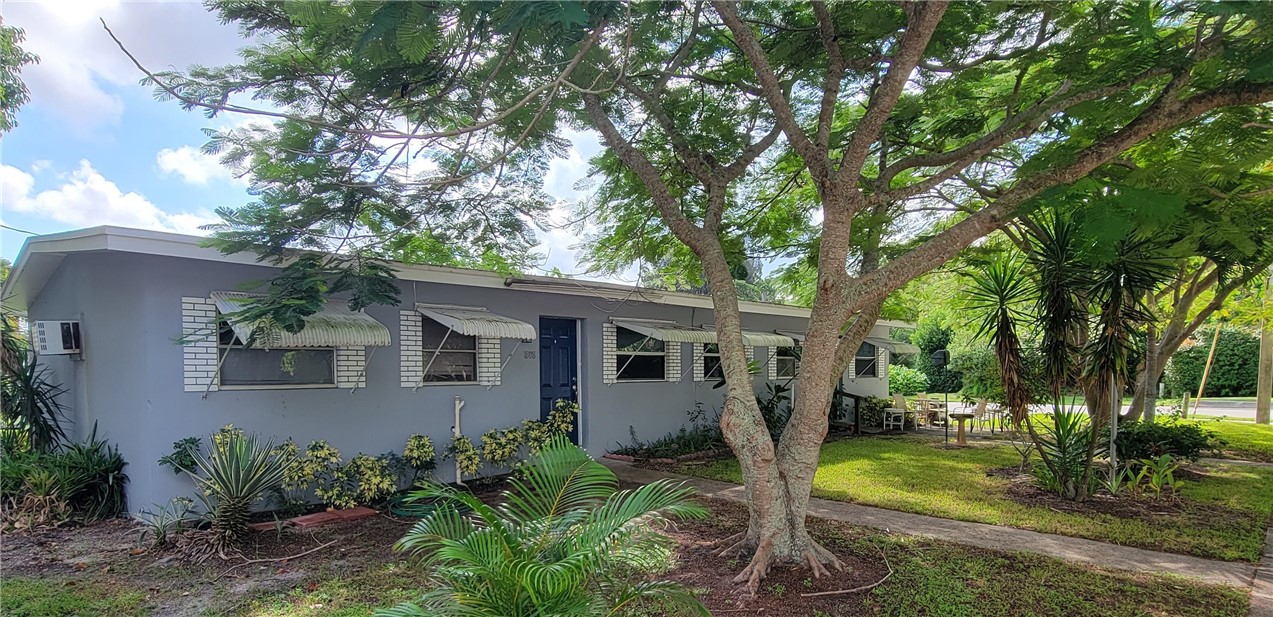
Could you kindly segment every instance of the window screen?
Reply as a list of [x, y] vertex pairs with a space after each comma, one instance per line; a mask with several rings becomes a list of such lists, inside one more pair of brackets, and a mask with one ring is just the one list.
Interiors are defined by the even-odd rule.
[[863, 343], [856, 352], [854, 361], [855, 365], [855, 376], [859, 378], [864, 377], [878, 377], [878, 370], [877, 349], [875, 345], [868, 343]]
[[423, 361], [428, 367], [423, 379], [427, 382], [474, 383], [478, 381], [477, 370], [477, 340], [475, 336], [463, 335], [428, 317], [422, 317], [422, 341]]
[[666, 375], [665, 361], [666, 357], [665, 345], [663, 341], [657, 340], [623, 327], [616, 327], [616, 373], [618, 381], [664, 380]]
[[797, 347], [777, 347], [776, 354], [774, 359], [776, 370], [777, 378], [796, 378], [798, 371], [800, 356], [800, 349]]
[[222, 322], [220, 333], [220, 353], [223, 357], [219, 372], [219, 381], [221, 386], [322, 386], [335, 384], [335, 350], [330, 348], [306, 349], [273, 349], [245, 348], [229, 327]]
[[717, 344], [702, 344], [703, 364], [703, 376], [704, 380], [711, 379], [724, 379], [719, 348]]

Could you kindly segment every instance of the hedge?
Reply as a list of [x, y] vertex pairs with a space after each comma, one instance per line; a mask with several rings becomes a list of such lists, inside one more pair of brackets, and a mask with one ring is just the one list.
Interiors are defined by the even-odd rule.
[[[1214, 397], [1241, 396], [1253, 396], [1256, 392], [1258, 369], [1259, 339], [1241, 328], [1222, 328], [1213, 363], [1204, 395]], [[1166, 387], [1172, 397], [1179, 397], [1187, 391], [1191, 396], [1196, 394], [1210, 349], [1213, 330], [1205, 335], [1201, 335], [1192, 346], [1179, 350], [1168, 362], [1164, 379]]]

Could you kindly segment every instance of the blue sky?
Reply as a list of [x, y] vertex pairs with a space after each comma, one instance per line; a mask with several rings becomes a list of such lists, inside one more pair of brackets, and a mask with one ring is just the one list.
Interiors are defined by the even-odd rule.
[[[26, 49], [41, 56], [41, 62], [22, 72], [32, 99], [18, 114], [19, 126], [0, 141], [0, 218], [4, 225], [40, 234], [105, 224], [197, 233], [200, 225], [216, 221], [214, 208], [241, 205], [250, 199], [243, 182], [198, 149], [205, 141], [202, 128], [221, 128], [249, 120], [245, 117], [223, 116], [211, 120], [196, 112], [185, 112], [174, 102], [157, 102], [149, 88], [138, 84], [141, 75], [109, 38], [98, 19], [103, 19], [142, 63], [153, 70], [228, 63], [245, 43], [234, 27], [221, 24], [197, 2], [125, 2], [102, 0], [52, 0], [33, 2], [3, 1], [3, 22], [26, 30]], [[593, 134], [576, 134], [571, 156], [555, 162], [545, 181], [549, 193], [563, 200], [553, 219], [566, 221], [571, 203], [579, 197], [572, 187], [587, 172], [587, 160], [601, 148]], [[564, 230], [541, 232], [541, 251], [548, 257], [543, 267], [575, 272], [575, 234]], [[0, 256], [13, 260], [27, 235], [0, 229]]]

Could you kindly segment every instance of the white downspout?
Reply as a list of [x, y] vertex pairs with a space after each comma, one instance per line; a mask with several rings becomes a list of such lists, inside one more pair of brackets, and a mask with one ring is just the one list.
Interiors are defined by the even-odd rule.
[[[462, 435], [461, 424], [461, 411], [465, 403], [458, 395], [454, 397], [454, 423], [452, 429], [454, 438], [458, 438]], [[457, 461], [455, 469], [455, 480], [457, 484], [464, 485], [461, 472]]]

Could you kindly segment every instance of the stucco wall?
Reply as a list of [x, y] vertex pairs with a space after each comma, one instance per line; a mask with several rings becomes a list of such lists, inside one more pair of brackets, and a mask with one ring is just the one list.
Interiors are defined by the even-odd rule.
[[[407, 436], [415, 431], [429, 435], [440, 449], [449, 440], [455, 396], [464, 399], [463, 430], [470, 438], [538, 416], [539, 361], [526, 355], [538, 346], [523, 344], [508, 363], [498, 386], [427, 385], [414, 390], [400, 386], [398, 339], [400, 311], [421, 302], [480, 306], [537, 325], [541, 316], [579, 319], [582, 444], [596, 456], [629, 439], [629, 425], [647, 440], [680, 428], [696, 401], [711, 411], [720, 407], [724, 393], [686, 374], [680, 382], [602, 384], [602, 324], [612, 317], [659, 318], [695, 325], [712, 323], [711, 311], [631, 301], [617, 302], [594, 297], [541, 293], [519, 289], [495, 289], [403, 282], [401, 306], [372, 306], [366, 311], [387, 326], [394, 337], [394, 346], [375, 348], [368, 360], [365, 389], [222, 390], [203, 395], [184, 390], [181, 336], [181, 297], [207, 297], [211, 291], [239, 289], [244, 281], [268, 279], [271, 268], [119, 253], [69, 256], [30, 308], [30, 319], [82, 319], [85, 359], [48, 358], [44, 360], [68, 388], [78, 437], [97, 421], [100, 433], [118, 444], [128, 463], [130, 509], [137, 510], [191, 491], [190, 482], [155, 463], [181, 437], [207, 435], [227, 423], [264, 436], [293, 439], [303, 446], [313, 439], [326, 439], [346, 456], [400, 451]], [[804, 319], [744, 313], [745, 327], [756, 331], [804, 330]], [[845, 380], [849, 391], [883, 397], [887, 392], [886, 378]], [[691, 346], [681, 346], [683, 372], [693, 367]], [[438, 477], [452, 478], [451, 465], [441, 462]], [[512, 352], [517, 341], [503, 340], [502, 356]], [[770, 351], [757, 347], [756, 359], [767, 361]], [[757, 392], [763, 391], [766, 371], [756, 378]], [[874, 334], [888, 336], [885, 327]]]

